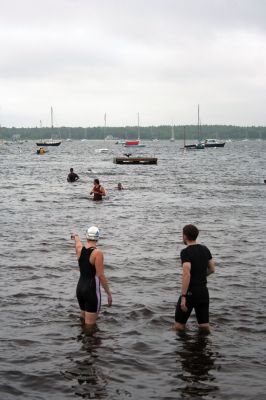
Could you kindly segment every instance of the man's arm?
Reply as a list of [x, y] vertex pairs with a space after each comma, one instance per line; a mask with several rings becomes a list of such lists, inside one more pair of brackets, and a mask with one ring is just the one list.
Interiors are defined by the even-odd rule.
[[190, 275], [191, 267], [191, 263], [189, 262], [184, 262], [182, 265], [183, 269], [182, 278], [181, 303], [181, 307], [182, 311], [186, 312], [187, 311], [186, 302], [186, 297], [185, 297], [187, 293], [190, 281], [191, 273]]
[[208, 262], [207, 272], [207, 276], [215, 272], [215, 263], [213, 259], [210, 259]]
[[109, 287], [108, 281], [104, 273], [104, 259], [103, 254], [100, 250], [96, 250], [95, 261], [95, 263], [96, 273], [104, 289], [107, 294], [108, 298], [108, 305], [111, 306], [112, 304], [112, 295], [110, 290]]
[[191, 263], [189, 262], [184, 262], [182, 266], [183, 267], [182, 280], [182, 293], [180, 294], [186, 295], [187, 293], [190, 281], [190, 276], [191, 276], [190, 272], [191, 268]]

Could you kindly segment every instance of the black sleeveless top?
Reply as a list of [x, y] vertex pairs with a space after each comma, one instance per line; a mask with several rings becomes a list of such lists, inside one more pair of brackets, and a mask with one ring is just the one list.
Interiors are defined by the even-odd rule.
[[94, 279], [96, 274], [96, 270], [95, 266], [90, 263], [90, 256], [93, 251], [95, 248], [93, 247], [89, 248], [83, 247], [81, 251], [81, 254], [78, 261], [80, 272], [80, 278], [83, 280], [89, 280]]

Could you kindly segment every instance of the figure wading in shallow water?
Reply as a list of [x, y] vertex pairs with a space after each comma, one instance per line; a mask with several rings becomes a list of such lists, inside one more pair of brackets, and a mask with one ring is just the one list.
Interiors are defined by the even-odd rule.
[[69, 182], [74, 182], [78, 180], [79, 178], [79, 176], [74, 172], [73, 168], [70, 168], [70, 171], [68, 175], [67, 180]]
[[100, 183], [98, 179], [94, 179], [94, 185], [92, 189], [91, 190], [90, 195], [94, 194], [93, 195], [93, 200], [96, 201], [101, 201], [103, 196], [106, 196], [106, 191], [102, 185], [100, 185]]
[[209, 249], [205, 246], [196, 243], [199, 232], [196, 226], [192, 225], [186, 225], [183, 229], [183, 243], [188, 246], [180, 252], [183, 271], [182, 278], [182, 290], [176, 306], [175, 319], [175, 329], [180, 330], [184, 330], [188, 319], [194, 307], [199, 328], [209, 332], [209, 295], [207, 285], [207, 276], [215, 272], [215, 264]]
[[102, 285], [108, 297], [108, 305], [112, 306], [112, 295], [106, 278], [104, 272], [104, 257], [101, 250], [97, 249], [96, 244], [99, 238], [99, 229], [94, 226], [87, 229], [86, 236], [87, 242], [84, 247], [78, 235], [72, 233], [71, 237], [75, 242], [75, 248], [80, 271], [80, 277], [77, 286], [76, 293], [81, 312], [81, 321], [90, 326], [95, 325], [96, 321], [101, 305], [101, 293], [100, 286]]

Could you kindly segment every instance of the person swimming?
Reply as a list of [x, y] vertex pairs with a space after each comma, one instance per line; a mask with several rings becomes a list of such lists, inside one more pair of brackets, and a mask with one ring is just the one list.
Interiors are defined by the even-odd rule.
[[94, 194], [93, 195], [93, 200], [96, 201], [101, 201], [104, 195], [105, 197], [106, 195], [106, 191], [102, 185], [100, 185], [99, 179], [94, 179], [94, 185], [91, 190], [90, 195]]
[[79, 176], [75, 173], [74, 172], [73, 168], [70, 168], [70, 173], [68, 174], [67, 181], [70, 182], [74, 182], [78, 180], [79, 178]]
[[123, 190], [124, 188], [120, 182], [119, 182], [117, 186], [117, 190]]

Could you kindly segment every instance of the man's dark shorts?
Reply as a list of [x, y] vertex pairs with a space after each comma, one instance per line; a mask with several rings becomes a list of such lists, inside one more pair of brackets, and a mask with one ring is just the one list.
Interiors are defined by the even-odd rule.
[[182, 324], [186, 324], [187, 321], [194, 307], [198, 324], [203, 324], [209, 322], [209, 295], [207, 287], [199, 287], [201, 288], [190, 289], [187, 294], [186, 301], [186, 305], [188, 309], [188, 312], [183, 312], [180, 307], [181, 301], [181, 295], [179, 298], [176, 307], [175, 317], [175, 321]]

